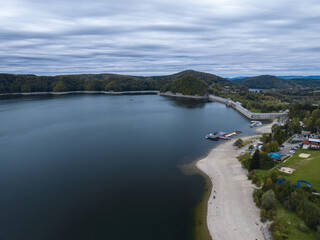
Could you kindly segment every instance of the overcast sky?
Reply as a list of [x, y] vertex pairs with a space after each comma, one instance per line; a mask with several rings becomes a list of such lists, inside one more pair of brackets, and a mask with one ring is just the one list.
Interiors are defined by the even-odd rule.
[[201, 0], [91, 0], [54, 0], [50, 2], [41, 0], [0, 0], [0, 72], [13, 73], [31, 73], [41, 75], [49, 75], [79, 73], [101, 73], [105, 72], [138, 75], [163, 75], [189, 69], [208, 72], [223, 76], [248, 76], [262, 74], [287, 75], [320, 75], [320, 0], [314, 0]]

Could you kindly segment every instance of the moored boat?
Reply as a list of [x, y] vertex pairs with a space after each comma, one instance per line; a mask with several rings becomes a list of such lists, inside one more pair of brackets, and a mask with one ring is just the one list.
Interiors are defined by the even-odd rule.
[[220, 131], [220, 132], [211, 133], [205, 136], [207, 138], [205, 139], [214, 140], [218, 140], [220, 139], [225, 140], [229, 140], [231, 136], [236, 135], [243, 132], [239, 131], [235, 131], [228, 134], [225, 132]]
[[251, 121], [250, 127], [252, 128], [253, 127], [261, 126], [262, 124], [262, 122], [258, 121]]
[[207, 135], [206, 134], [206, 139], [213, 140], [218, 140], [218, 133], [211, 133]]

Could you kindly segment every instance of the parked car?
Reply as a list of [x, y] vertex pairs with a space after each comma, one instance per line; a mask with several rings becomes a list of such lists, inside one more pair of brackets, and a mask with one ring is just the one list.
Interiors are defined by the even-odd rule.
[[294, 150], [290, 150], [289, 152], [290, 154], [294, 154], [296, 152]]

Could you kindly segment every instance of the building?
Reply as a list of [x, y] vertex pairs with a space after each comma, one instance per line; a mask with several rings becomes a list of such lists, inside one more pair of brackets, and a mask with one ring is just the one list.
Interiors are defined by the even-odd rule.
[[304, 136], [309, 136], [311, 133], [311, 131], [301, 131], [301, 135]]
[[277, 152], [272, 152], [268, 153], [269, 158], [270, 157], [275, 161], [281, 161], [281, 155], [282, 157], [281, 153]]
[[320, 139], [309, 138], [308, 140], [304, 140], [302, 141], [303, 147], [303, 149], [307, 149], [320, 150]]

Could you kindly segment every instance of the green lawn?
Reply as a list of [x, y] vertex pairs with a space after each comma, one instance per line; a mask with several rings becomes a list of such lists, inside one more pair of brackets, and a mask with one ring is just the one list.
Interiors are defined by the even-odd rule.
[[312, 230], [307, 231], [309, 232], [302, 232], [298, 227], [298, 225], [301, 220], [294, 212], [288, 210], [281, 204], [277, 203], [276, 208], [276, 214], [279, 219], [287, 228], [289, 232], [288, 235], [288, 239], [291, 240], [300, 240], [305, 239], [312, 240], [316, 240], [318, 239], [315, 232]]
[[[277, 171], [281, 177], [285, 178], [295, 184], [297, 180], [306, 180], [312, 184], [312, 188], [317, 190], [317, 192], [320, 192], [320, 151], [306, 150], [298, 150], [295, 154], [284, 163], [284, 167], [290, 167], [296, 169], [294, 173], [290, 175], [288, 174], [282, 173], [276, 169], [272, 171]], [[314, 240], [318, 239], [315, 232], [312, 229], [305, 233], [301, 231], [298, 227], [298, 225], [301, 220], [296, 213], [288, 210], [281, 204], [277, 202], [276, 207], [276, 215], [280, 220], [288, 229], [289, 240], [294, 240], [307, 239]], [[257, 175], [262, 179], [268, 172], [268, 170], [256, 170]], [[300, 152], [301, 153], [311, 154], [308, 158], [304, 159], [299, 157]]]
[[[312, 188], [316, 190], [318, 192], [320, 192], [320, 151], [310, 150], [299, 150], [290, 158], [283, 164], [287, 167], [295, 168], [297, 170], [291, 174], [292, 175], [282, 173], [279, 175], [281, 175], [288, 180], [295, 182], [298, 180], [305, 180], [311, 183], [312, 184]], [[299, 156], [300, 152], [301, 153], [311, 154], [307, 159], [301, 158]]]
[[263, 182], [263, 180], [265, 176], [269, 170], [256, 169], [255, 171], [261, 182], [262, 180]]

